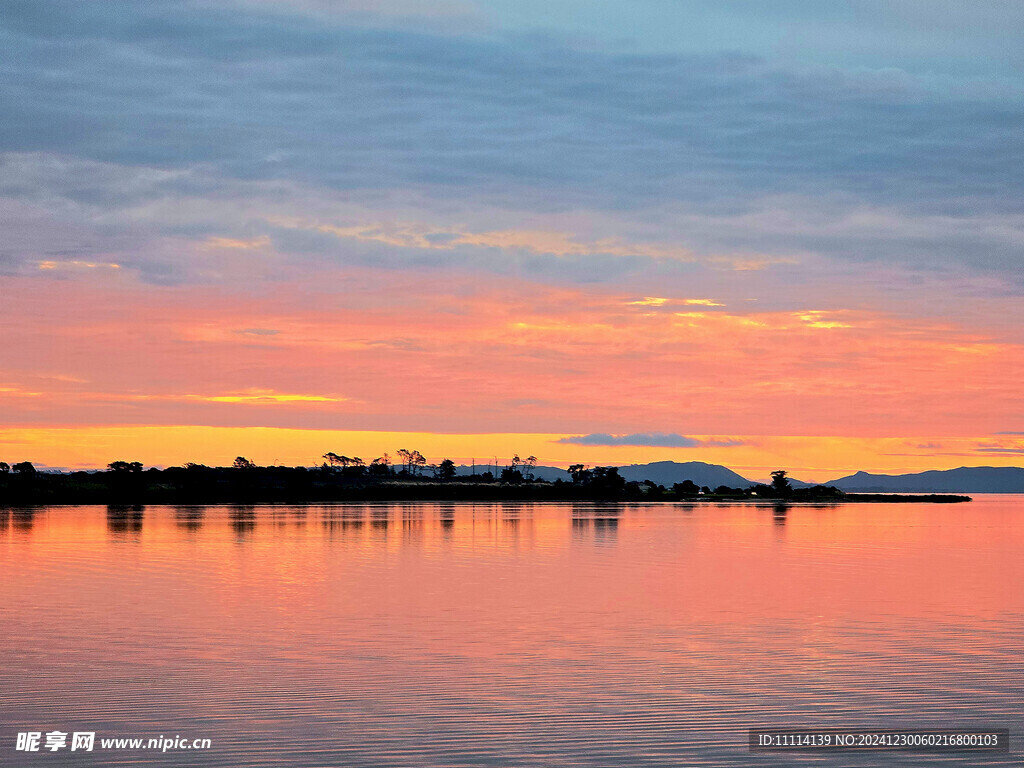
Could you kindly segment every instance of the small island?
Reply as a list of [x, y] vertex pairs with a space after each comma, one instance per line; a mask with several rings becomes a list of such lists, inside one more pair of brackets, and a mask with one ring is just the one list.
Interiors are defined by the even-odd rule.
[[515, 457], [499, 471], [468, 472], [449, 459], [430, 465], [419, 451], [400, 449], [397, 464], [386, 454], [368, 463], [359, 458], [328, 452], [319, 467], [260, 466], [244, 457], [237, 457], [230, 467], [213, 467], [194, 463], [164, 468], [145, 468], [141, 462], [120, 460], [109, 463], [105, 471], [39, 472], [30, 462], [0, 463], [0, 505], [85, 504], [200, 504], [424, 501], [539, 501], [651, 502], [892, 503], [911, 502], [950, 503], [971, 501], [970, 496], [947, 494], [904, 494], [848, 493], [832, 486], [793, 487], [784, 469], [774, 471], [770, 484], [757, 483], [744, 487], [703, 487], [688, 479], [668, 486], [650, 481], [627, 481], [615, 466], [569, 465], [564, 479], [546, 480], [535, 476], [536, 459]]

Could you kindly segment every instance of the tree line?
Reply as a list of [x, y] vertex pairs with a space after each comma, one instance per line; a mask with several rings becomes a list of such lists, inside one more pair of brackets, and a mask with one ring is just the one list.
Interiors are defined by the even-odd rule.
[[262, 466], [240, 455], [227, 467], [214, 467], [192, 462], [163, 469], [146, 467], [139, 461], [118, 460], [108, 463], [106, 471], [40, 472], [29, 462], [0, 463], [0, 502], [60, 500], [70, 503], [93, 503], [100, 499], [223, 500], [275, 501], [416, 498], [515, 499], [626, 499], [661, 501], [733, 499], [830, 500], [845, 496], [839, 489], [822, 487], [793, 489], [785, 470], [775, 470], [769, 483], [740, 488], [721, 486], [714, 489], [685, 480], [668, 487], [649, 480], [627, 482], [616, 467], [572, 464], [565, 470], [566, 476], [552, 480], [536, 477], [537, 457], [514, 455], [506, 465], [478, 473], [474, 462], [472, 474], [462, 473], [450, 457], [430, 464], [419, 450], [400, 448], [393, 458], [387, 452], [369, 461], [329, 450], [316, 467]]

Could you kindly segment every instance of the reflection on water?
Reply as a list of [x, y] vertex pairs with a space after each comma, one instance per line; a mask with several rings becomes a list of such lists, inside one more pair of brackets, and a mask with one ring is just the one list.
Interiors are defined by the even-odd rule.
[[572, 506], [572, 530], [574, 539], [588, 543], [603, 544], [614, 544], [617, 536], [619, 520], [622, 510], [621, 505], [594, 505], [577, 503]]
[[785, 525], [787, 514], [790, 508], [790, 505], [783, 501], [774, 503], [773, 508], [773, 520], [776, 525]]
[[446, 539], [450, 538], [454, 528], [455, 522], [455, 505], [448, 503], [442, 503], [437, 505], [438, 509], [438, 517], [442, 531]]
[[107, 505], [107, 529], [112, 539], [120, 539], [137, 538], [142, 534], [144, 518], [144, 507], [140, 505], [112, 505]]
[[390, 508], [386, 506], [375, 506], [370, 508], [370, 519], [372, 527], [381, 531], [386, 532], [390, 524], [391, 514]]
[[34, 524], [36, 512], [35, 508], [28, 507], [26, 508], [18, 508], [12, 511], [10, 517], [10, 522], [12, 530], [16, 532], [25, 533], [31, 532]]
[[424, 505], [405, 503], [400, 505], [401, 511], [403, 540], [410, 543], [418, 541], [423, 538], [424, 530]]
[[174, 507], [174, 516], [178, 526], [183, 529], [189, 531], [196, 531], [200, 530], [203, 524], [205, 507], [201, 506], [180, 505]]
[[[119, 764], [230, 766], [573, 766], [1008, 765], [1008, 758], [869, 755], [750, 755], [745, 748], [748, 726], [943, 727], [956, 723], [1010, 728], [1019, 753], [1024, 681], [1024, 503], [1018, 497], [981, 497], [970, 505], [757, 506], [642, 504], [394, 504], [0, 509], [0, 745], [6, 765], [37, 765], [46, 758], [11, 751], [17, 730], [94, 730], [105, 736], [178, 734], [212, 739], [213, 750], [200, 754], [117, 753]], [[76, 766], [111, 765], [111, 754], [74, 754]]]
[[256, 508], [252, 505], [233, 505], [229, 507], [229, 518], [231, 522], [232, 528], [239, 538], [243, 539], [249, 535], [256, 527]]

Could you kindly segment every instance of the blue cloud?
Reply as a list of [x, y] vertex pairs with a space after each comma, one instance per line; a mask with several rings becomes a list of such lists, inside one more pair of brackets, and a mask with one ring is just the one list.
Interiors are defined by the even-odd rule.
[[[1018, 78], [994, 69], [969, 76], [916, 74], [890, 66], [883, 51], [876, 66], [841, 68], [714, 51], [631, 54], [609, 48], [574, 46], [557, 38], [513, 33], [443, 35], [397, 26], [374, 28], [337, 18], [248, 9], [155, 2], [70, 3], [35, 0], [0, 5], [0, 45], [6, 53], [0, 98], [8, 108], [0, 125], [0, 152], [66, 158], [165, 174], [133, 189], [91, 174], [38, 181], [0, 178], [3, 193], [63, 210], [63, 198], [100, 209], [85, 222], [104, 221], [95, 248], [107, 251], [113, 237], [131, 252], [142, 227], [136, 219], [120, 228], [104, 211], [152, 199], [229, 198], [244, 184], [286, 184], [386, 205], [389, 190], [414, 190], [425, 200], [519, 212], [612, 211], [657, 237], [678, 239], [681, 229], [695, 251], [817, 254], [855, 262], [896, 262], [940, 274], [985, 271], [1018, 282], [1024, 193], [1024, 87]], [[478, 252], [450, 253], [390, 253], [393, 261], [427, 267], [480, 261]], [[650, 259], [606, 259], [585, 272], [597, 281], [648, 267]], [[779, 19], [814, 19], [816, 6], [789, 2]], [[138, 267], [156, 281], [175, 279], [173, 262]], [[213, 227], [172, 218], [151, 224], [154, 237], [174, 228]], [[523, 268], [542, 275], [551, 259], [522, 257]], [[931, 30], [937, 42], [955, 25], [940, 13]], [[10, 272], [20, 256], [9, 245], [0, 266]], [[871, 24], [884, 25], [884, 6], [875, 4]], [[314, 250], [351, 253], [323, 240]], [[850, 210], [863, 214], [852, 224], [841, 219]], [[851, 20], [828, 18], [837, 30]]]
[[288, 178], [346, 190], [408, 184], [444, 187], [447, 194], [505, 196], [522, 187], [544, 190], [567, 206], [583, 203], [620, 207], [651, 199], [727, 200], [736, 195], [848, 191], [877, 200], [912, 199], [962, 206], [967, 195], [989, 197], [1023, 186], [1016, 162], [1024, 144], [1019, 127], [1024, 114], [1019, 93], [986, 94], [970, 84], [938, 84], [896, 71], [790, 70], [736, 54], [637, 55], [575, 49], [545, 38], [441, 36], [396, 29], [366, 29], [299, 16], [193, 8], [187, 13], [168, 3], [38, 3], [7, 3], [2, 12], [5, 76], [0, 94], [11, 108], [0, 126], [0, 146], [7, 150], [61, 152], [109, 162], [166, 166], [208, 165], [233, 178]]
[[641, 433], [622, 435], [615, 435], [603, 433], [595, 433], [586, 435], [570, 436], [559, 439], [558, 443], [592, 446], [634, 446], [680, 448], [707, 447], [731, 447], [743, 445], [743, 441], [729, 439], [721, 440], [704, 440], [684, 436], [674, 433]]

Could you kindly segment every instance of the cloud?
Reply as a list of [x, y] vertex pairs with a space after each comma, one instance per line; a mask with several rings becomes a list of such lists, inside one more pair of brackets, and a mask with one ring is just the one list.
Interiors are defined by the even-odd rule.
[[221, 5], [238, 7], [241, 11], [259, 8], [290, 12], [301, 12], [321, 16], [346, 16], [351, 18], [382, 21], [390, 18], [412, 20], [419, 24], [434, 18], [449, 19], [472, 15], [474, 8], [470, 3], [457, 0], [222, 0]]
[[731, 447], [743, 445], [743, 441], [728, 439], [701, 439], [683, 436], [675, 433], [641, 433], [621, 435], [615, 435], [603, 433], [595, 433], [586, 435], [570, 436], [559, 439], [557, 443], [566, 443], [590, 446], [638, 446], [680, 448], [707, 447]]
[[[983, 453], [1013, 455], [1024, 455], [1024, 444], [1019, 440], [1006, 441], [1008, 442], [998, 441], [979, 442], [973, 447], [973, 451], [977, 453]], [[1017, 436], [1022, 433], [1004, 432], [997, 432], [998, 435], [1010, 435]]]
[[256, 328], [247, 328], [243, 329], [239, 329], [232, 332], [241, 335], [266, 336], [272, 336], [280, 334], [282, 332], [278, 329]]
[[0, 91], [5, 103], [18, 105], [0, 125], [0, 146], [167, 169], [204, 166], [233, 179], [289, 179], [347, 191], [407, 186], [443, 188], [450, 197], [518, 198], [529, 189], [539, 205], [629, 207], [651, 200], [729, 201], [768, 194], [842, 192], [882, 201], [940, 201], [961, 208], [1021, 188], [1012, 164], [1024, 142], [1017, 128], [1022, 116], [1021, 93], [983, 94], [973, 82], [940, 81], [893, 71], [800, 69], [733, 54], [634, 55], [573, 47], [555, 39], [512, 35], [450, 35], [348, 26], [339, 19], [198, 6], [184, 14], [174, 3], [8, 3], [2, 17], [7, 76]]
[[[0, 192], [23, 206], [0, 220], [9, 236], [0, 247], [0, 272], [19, 273], [30, 262], [119, 263], [160, 284], [218, 279], [219, 269], [182, 262], [274, 248], [288, 254], [315, 252], [343, 261], [442, 269], [474, 265], [500, 272], [508, 266], [546, 279], [611, 280], [657, 269], [665, 255], [735, 269], [807, 262], [817, 256], [872, 268], [897, 263], [956, 281], [964, 272], [992, 274], [1020, 289], [1019, 257], [1024, 239], [1024, 177], [1016, 160], [1024, 151], [1024, 86], [997, 73], [962, 77], [916, 74], [886, 66], [839, 69], [723, 52], [640, 54], [494, 30], [487, 34], [349, 24], [351, 15], [379, 4], [303, 2], [181, 6], [167, 2], [64, 3], [42, 0], [0, 6], [0, 43], [7, 54], [0, 98], [11, 106], [0, 125]], [[286, 232], [274, 221], [297, 214], [308, 204], [326, 209], [312, 224], [339, 237], [315, 239], [310, 232]], [[381, 7], [387, 16], [419, 15], [432, 4], [404, 0]], [[821, 16], [831, 25], [845, 23], [803, 6], [777, 12], [776, 21]], [[383, 227], [403, 203], [420, 217]], [[323, 202], [360, 200], [362, 215]], [[180, 237], [206, 245], [182, 258]], [[1007, 9], [984, 18], [1015, 17]], [[306, 13], [331, 7], [339, 14]]]
[[246, 405], [274, 405], [298, 403], [339, 403], [349, 401], [349, 398], [331, 395], [313, 394], [296, 394], [277, 392], [271, 389], [249, 388], [244, 390], [214, 395], [184, 394], [95, 393], [84, 392], [77, 395], [84, 400], [89, 400], [130, 403], [159, 401], [168, 402], [195, 402], [241, 404]]

